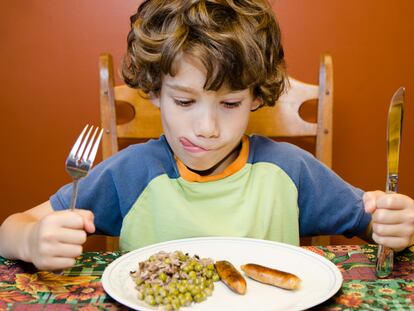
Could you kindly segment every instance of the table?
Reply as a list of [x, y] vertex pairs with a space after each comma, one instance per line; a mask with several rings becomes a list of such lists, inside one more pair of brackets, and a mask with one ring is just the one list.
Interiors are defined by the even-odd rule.
[[[0, 310], [81, 310], [85, 311], [100, 310], [127, 310], [104, 292], [100, 282], [100, 278], [106, 266], [120, 256], [123, 252], [88, 252], [79, 257], [75, 266], [59, 274], [35, 270], [33, 265], [19, 261], [9, 260], [0, 257]], [[311, 310], [414, 310], [414, 248], [408, 249], [396, 255], [394, 273], [387, 279], [378, 279], [374, 276], [377, 245], [345, 245], [343, 246], [312, 246], [304, 247], [325, 257], [337, 265], [343, 274], [344, 280], [342, 287], [335, 296]]]

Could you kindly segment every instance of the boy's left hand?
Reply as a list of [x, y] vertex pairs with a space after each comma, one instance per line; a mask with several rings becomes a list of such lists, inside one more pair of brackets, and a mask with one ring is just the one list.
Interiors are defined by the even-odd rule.
[[402, 250], [410, 245], [414, 244], [414, 200], [407, 196], [397, 193], [387, 193], [380, 191], [371, 191], [365, 193], [363, 197], [365, 211], [372, 214], [372, 219], [371, 223], [372, 227], [372, 239], [378, 244], [386, 246], [398, 251]]

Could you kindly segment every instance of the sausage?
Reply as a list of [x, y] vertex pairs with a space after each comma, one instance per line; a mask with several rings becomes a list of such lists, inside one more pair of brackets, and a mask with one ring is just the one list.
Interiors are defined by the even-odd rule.
[[275, 269], [270, 268], [256, 264], [249, 263], [241, 266], [241, 270], [244, 271], [247, 276], [257, 281], [286, 289], [295, 289], [299, 288], [301, 280], [300, 278], [293, 274], [282, 271]]
[[243, 276], [230, 262], [226, 261], [216, 261], [215, 265], [217, 272], [221, 279], [230, 289], [239, 294], [244, 295], [246, 291], [246, 282]]

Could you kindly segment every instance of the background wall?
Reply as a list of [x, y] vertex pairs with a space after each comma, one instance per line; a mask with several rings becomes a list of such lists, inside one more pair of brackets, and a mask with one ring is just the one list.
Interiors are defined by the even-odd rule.
[[[62, 185], [70, 180], [64, 169], [64, 161], [76, 137], [86, 123], [99, 124], [98, 56], [100, 52], [111, 52], [117, 65], [125, 48], [130, 16], [141, 1], [123, 0], [70, 0], [16, 1], [6, 0], [0, 2], [0, 33], [2, 40], [0, 47], [0, 148], [0, 194], [1, 198], [0, 223], [11, 213], [25, 210], [44, 201]], [[392, 95], [398, 87], [405, 86], [407, 90], [401, 160], [400, 191], [414, 197], [414, 166], [411, 161], [414, 155], [414, 51], [414, 2], [410, 0], [389, 1], [385, 0], [345, 1], [315, 0], [273, 0], [272, 5], [281, 25], [289, 73], [295, 78], [317, 84], [319, 57], [322, 52], [332, 53], [334, 64], [334, 136], [333, 169], [349, 182], [364, 189], [384, 189], [386, 172], [386, 155], [385, 134], [388, 105]], [[102, 247], [101, 240], [92, 240], [87, 248], [93, 249]]]

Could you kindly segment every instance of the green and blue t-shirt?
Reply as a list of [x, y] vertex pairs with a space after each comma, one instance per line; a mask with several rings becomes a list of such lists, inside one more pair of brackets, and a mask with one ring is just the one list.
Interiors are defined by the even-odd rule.
[[[246, 237], [271, 240], [298, 245], [300, 236], [328, 234], [343, 234], [350, 237], [365, 232], [371, 217], [364, 212], [362, 198], [363, 192], [347, 183], [307, 152], [291, 144], [274, 141], [261, 136], [253, 135], [243, 139], [240, 152], [236, 160], [221, 174], [210, 176], [201, 176], [187, 169], [184, 164], [175, 158], [164, 136], [146, 143], [133, 145], [97, 165], [79, 184], [77, 207], [91, 210], [95, 215], [95, 223], [98, 233], [116, 236], [120, 235], [120, 245], [123, 250], [133, 250], [150, 244], [177, 239], [207, 236], [223, 236]], [[72, 186], [68, 184], [50, 198], [54, 210], [68, 209]]]

